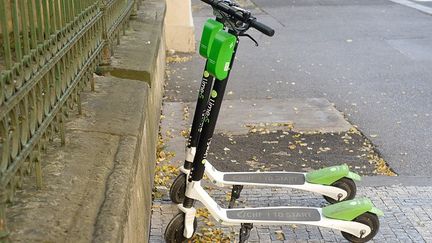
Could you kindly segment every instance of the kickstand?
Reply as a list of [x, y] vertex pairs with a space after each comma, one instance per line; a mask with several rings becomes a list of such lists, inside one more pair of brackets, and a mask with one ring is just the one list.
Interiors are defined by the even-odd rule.
[[241, 185], [233, 185], [232, 189], [231, 196], [228, 208], [233, 208], [235, 204], [235, 202], [240, 196], [241, 190], [242, 192], [243, 186]]
[[247, 241], [250, 235], [250, 231], [252, 230], [253, 226], [253, 224], [251, 223], [242, 223], [241, 226], [239, 238], [239, 243], [243, 243]]

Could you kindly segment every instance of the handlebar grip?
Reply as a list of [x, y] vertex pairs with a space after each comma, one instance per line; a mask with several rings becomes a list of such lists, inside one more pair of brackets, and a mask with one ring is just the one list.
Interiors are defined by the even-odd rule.
[[[232, 16], [236, 19], [242, 21], [246, 21], [243, 15], [238, 13], [238, 12], [229, 6], [225, 4], [219, 4], [222, 2], [219, 0], [201, 0], [204, 2], [208, 4], [209, 4], [216, 9], [224, 12]], [[253, 19], [250, 23], [250, 27], [252, 27], [264, 34], [270, 37], [274, 35], [275, 31], [271, 28], [264, 24], [259, 22], [255, 19]]]
[[262, 23], [261, 23], [256, 20], [252, 20], [250, 24], [250, 26], [254, 28], [264, 34], [271, 37], [272, 36], [274, 35], [275, 31], [275, 30]]

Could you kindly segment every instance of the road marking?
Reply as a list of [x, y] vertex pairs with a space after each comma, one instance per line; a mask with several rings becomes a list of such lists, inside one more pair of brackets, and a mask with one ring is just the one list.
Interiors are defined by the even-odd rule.
[[[395, 3], [396, 3], [409, 7], [413, 8], [425, 13], [432, 15], [432, 8], [424, 6], [424, 5], [419, 4], [406, 0], [389, 0], [391, 1]], [[419, 1], [432, 1], [432, 0], [416, 0]]]

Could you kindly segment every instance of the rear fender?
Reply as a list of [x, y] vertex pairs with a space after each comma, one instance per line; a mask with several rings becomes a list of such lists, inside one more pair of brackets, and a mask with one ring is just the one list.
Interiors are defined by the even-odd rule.
[[326, 185], [330, 185], [342, 178], [345, 177], [358, 181], [362, 178], [357, 174], [353, 172], [350, 171], [348, 166], [345, 164], [342, 165], [332, 166], [309, 172], [305, 175], [305, 178], [308, 183]]
[[360, 199], [355, 199], [341, 202], [331, 205], [324, 207], [322, 210], [323, 215], [328, 218], [348, 221], [352, 221], [359, 216], [367, 212], [375, 214], [378, 216], [382, 216], [385, 214], [381, 210], [375, 207], [374, 206], [370, 199], [366, 198], [362, 198]]

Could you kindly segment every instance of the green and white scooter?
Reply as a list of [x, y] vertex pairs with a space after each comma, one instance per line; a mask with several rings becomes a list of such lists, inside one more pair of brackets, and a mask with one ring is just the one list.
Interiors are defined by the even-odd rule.
[[[231, 200], [229, 204], [230, 209], [239, 197], [243, 186], [259, 186], [292, 188], [317, 193], [323, 195], [326, 200], [331, 203], [353, 199], [356, 194], [356, 185], [354, 181], [358, 181], [362, 178], [357, 174], [350, 171], [347, 165], [341, 165], [324, 168], [306, 173], [298, 172], [272, 171], [274, 172], [223, 172], [219, 171], [206, 159], [205, 168], [205, 173], [210, 180], [219, 187], [232, 186]], [[211, 96], [216, 93], [211, 94], [214, 77], [218, 78], [218, 82], [226, 78], [228, 74], [226, 70], [234, 53], [213, 51], [213, 57], [209, 58], [215, 38], [224, 38], [228, 33], [222, 33], [225, 26], [221, 15], [214, 20], [210, 19], [205, 23], [202, 34], [199, 51], [200, 55], [209, 60], [205, 67], [214, 67], [215, 74], [211, 75], [209, 70], [205, 70], [202, 79], [200, 87], [188, 143], [184, 165], [180, 169], [181, 173], [175, 180], [170, 189], [170, 198], [175, 203], [179, 203], [183, 202], [188, 177], [192, 168], [199, 140], [204, 123], [209, 123], [208, 114], [210, 112], [205, 110]], [[218, 59], [218, 67], [208, 62], [213, 62]], [[240, 35], [251, 37], [241, 30]], [[236, 37], [230, 36], [233, 46]], [[225, 63], [221, 61], [223, 59]]]
[[[305, 224], [331, 228], [342, 231], [342, 235], [351, 242], [366, 242], [373, 238], [379, 230], [379, 221], [378, 216], [382, 216], [383, 212], [376, 208], [369, 199], [364, 198], [339, 202], [322, 208], [306, 207], [269, 207], [230, 209], [221, 208], [201, 186], [201, 181], [205, 172], [209, 174], [206, 167], [207, 161], [206, 156], [214, 130], [231, 68], [239, 41], [238, 37], [244, 35], [247, 30], [252, 27], [269, 36], [273, 36], [274, 30], [259, 22], [249, 12], [234, 5], [230, 1], [212, 0], [202, 0], [212, 6], [219, 22], [223, 22], [228, 32], [221, 30], [217, 31], [208, 48], [210, 49], [206, 66], [206, 71], [211, 75], [217, 78], [210, 92], [207, 108], [204, 113], [203, 122], [191, 168], [184, 172], [184, 178], [186, 187], [183, 201], [178, 206], [181, 212], [172, 219], [165, 230], [165, 242], [182, 242], [192, 237], [197, 227], [195, 201], [200, 201], [217, 221], [224, 225], [241, 225], [240, 236], [240, 242], [245, 242], [248, 238], [253, 225]], [[235, 183], [249, 185], [266, 185], [279, 186], [274, 176], [268, 177], [251, 176], [247, 174], [234, 173], [235, 177], [231, 177]], [[328, 175], [319, 171], [311, 174], [297, 174], [303, 176], [305, 182], [312, 179], [316, 182], [325, 184], [329, 182]], [[340, 170], [345, 174], [342, 178], [348, 175], [346, 167], [335, 167], [328, 169], [331, 174]], [[223, 181], [229, 181], [230, 176], [224, 176]], [[355, 174], [350, 174], [356, 179]], [[263, 179], [256, 181], [258, 177]], [[266, 183], [269, 179], [272, 183]]]

